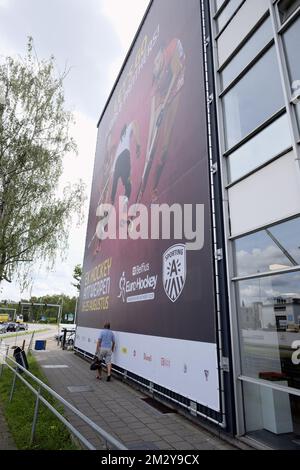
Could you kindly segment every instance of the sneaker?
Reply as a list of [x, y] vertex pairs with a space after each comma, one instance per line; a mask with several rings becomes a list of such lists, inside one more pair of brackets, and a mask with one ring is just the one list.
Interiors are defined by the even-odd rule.
[[106, 377], [108, 378], [106, 380], [108, 383], [111, 379], [111, 376], [110, 375]]

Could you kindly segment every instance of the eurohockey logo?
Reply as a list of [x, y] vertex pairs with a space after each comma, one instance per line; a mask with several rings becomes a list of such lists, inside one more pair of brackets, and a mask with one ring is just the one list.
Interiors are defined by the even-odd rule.
[[186, 246], [182, 244], [178, 244], [169, 248], [163, 255], [163, 283], [165, 292], [168, 297], [173, 303], [177, 301], [181, 294], [183, 290], [185, 284], [186, 278]]

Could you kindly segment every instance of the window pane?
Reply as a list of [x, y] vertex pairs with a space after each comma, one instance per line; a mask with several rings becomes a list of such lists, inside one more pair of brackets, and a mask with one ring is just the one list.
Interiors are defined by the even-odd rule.
[[244, 39], [255, 29], [259, 22], [269, 11], [269, 0], [248, 0], [244, 2], [228, 25], [217, 40], [217, 51], [219, 66], [222, 66], [225, 62], [239, 46]]
[[223, 4], [224, 4], [225, 0], [216, 0], [216, 10], [218, 11]]
[[300, 340], [299, 326], [300, 322], [300, 272], [238, 282], [239, 324], [241, 348], [242, 374], [256, 379], [271, 380], [277, 377], [278, 381], [283, 381], [282, 385], [300, 389], [299, 360], [299, 351], [296, 359], [294, 352], [299, 348], [293, 343]]
[[281, 23], [284, 23], [296, 10], [300, 5], [300, 0], [280, 0], [278, 3], [278, 9], [280, 17]]
[[[300, 88], [300, 66], [299, 55], [300, 33], [300, 16], [290, 27], [284, 35], [284, 42], [288, 65], [289, 71], [290, 80], [291, 88], [291, 96], [299, 94]], [[300, 122], [299, 118], [300, 116], [300, 104], [298, 104], [296, 108], [298, 122]]]
[[227, 148], [231, 148], [280, 109], [284, 106], [284, 100], [276, 54], [273, 46], [250, 70], [223, 98], [224, 106], [226, 141]]
[[300, 219], [297, 218], [250, 235], [239, 239], [235, 241], [236, 265], [236, 276], [242, 276], [289, 268], [295, 266], [300, 265]]
[[219, 16], [218, 15], [217, 21], [218, 31], [221, 31], [225, 25], [229, 20], [242, 2], [242, 0], [230, 0], [229, 2]]
[[260, 27], [231, 61], [222, 72], [221, 74], [223, 89], [227, 87], [242, 71], [258, 54], [268, 43], [272, 39], [273, 35], [271, 21], [269, 17]]
[[[247, 435], [274, 449], [295, 450], [299, 450], [300, 440], [299, 441], [300, 429], [300, 397], [268, 388], [263, 386], [245, 382], [243, 385], [246, 428]], [[279, 385], [286, 385], [287, 381], [283, 378], [275, 375], [272, 379], [272, 382]]]
[[229, 164], [231, 181], [234, 181], [253, 170], [290, 147], [291, 145], [291, 136], [289, 128], [288, 119], [286, 115], [284, 115], [250, 140], [236, 151], [229, 156]]

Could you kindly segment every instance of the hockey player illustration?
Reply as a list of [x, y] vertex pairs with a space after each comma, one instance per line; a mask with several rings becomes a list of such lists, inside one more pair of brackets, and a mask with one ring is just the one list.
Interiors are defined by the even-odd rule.
[[[137, 196], [137, 203], [140, 202], [146, 188], [151, 170], [155, 159], [157, 159], [154, 176], [154, 181], [152, 191], [152, 198], [154, 202], [157, 197], [157, 188], [165, 165], [168, 157], [169, 146], [180, 99], [180, 92], [184, 84], [185, 70], [185, 54], [180, 40], [175, 38], [165, 47], [160, 49], [156, 56], [154, 61], [152, 94], [150, 114], [150, 122], [148, 136], [148, 141], [145, 160], [144, 169], [140, 186]], [[161, 140], [160, 151], [158, 153], [158, 144]]]

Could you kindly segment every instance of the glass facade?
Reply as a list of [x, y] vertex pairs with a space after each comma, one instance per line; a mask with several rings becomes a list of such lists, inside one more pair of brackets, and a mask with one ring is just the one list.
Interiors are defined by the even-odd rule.
[[273, 377], [277, 377], [278, 381], [284, 380], [285, 386], [300, 389], [300, 369], [293, 359], [295, 342], [300, 342], [300, 271], [237, 282], [238, 314], [241, 352], [242, 374], [247, 376], [265, 380], [272, 380]]
[[237, 239], [234, 243], [235, 247], [236, 265], [236, 276], [241, 277], [261, 273], [272, 272], [284, 269], [288, 269], [300, 265], [300, 217], [286, 222], [269, 227], [250, 235]]
[[[231, 340], [237, 363], [233, 365], [235, 372], [237, 409], [244, 408], [237, 418], [238, 435], [247, 434], [273, 448], [300, 449], [300, 162], [300, 63], [299, 59], [300, 27], [300, 0], [280, 0], [268, 3], [267, 10], [262, 7], [261, 12], [251, 10], [251, 0], [245, 0], [239, 11], [248, 11], [248, 17], [237, 12], [236, 18], [243, 18], [246, 29], [256, 16], [256, 23], [240, 41], [226, 33], [233, 24], [236, 29], [243, 30], [242, 23], [238, 27], [233, 16], [228, 24], [224, 23], [222, 34], [219, 34], [221, 13], [234, 8], [234, 2], [229, 1], [219, 15], [213, 17], [216, 51], [215, 64], [218, 99], [218, 126], [222, 128], [220, 145], [223, 188], [228, 198], [228, 218], [231, 223], [227, 224], [226, 231], [228, 254], [233, 259], [228, 272], [229, 286], [233, 300], [230, 306], [230, 317], [239, 335]], [[260, 203], [251, 208], [253, 193], [263, 194], [269, 204]], [[225, 50], [232, 51], [226, 60], [220, 63]], [[246, 201], [248, 210], [244, 212], [239, 201]], [[277, 203], [274, 207], [270, 202], [276, 198]], [[252, 221], [245, 225], [245, 218]]]
[[234, 13], [237, 9], [243, 2], [243, 0], [232, 0], [227, 3], [225, 7], [220, 13], [217, 18], [217, 26], [219, 31], [221, 31], [224, 27], [230, 20]]
[[[244, 382], [243, 384], [245, 423], [248, 435], [273, 449], [288, 450], [299, 450], [300, 440], [300, 397], [295, 395], [283, 392], [279, 389], [271, 388], [251, 383]], [[275, 377], [272, 383], [276, 386], [284, 383], [283, 379], [278, 382]]]
[[223, 98], [224, 113], [225, 119], [226, 148], [229, 149], [237, 144], [244, 138], [267, 120], [284, 106], [284, 100], [278, 65], [276, 59], [276, 53], [273, 46], [248, 72]]
[[270, 18], [267, 18], [264, 22], [259, 28], [251, 37], [246, 43], [244, 47], [237, 53], [226, 67], [222, 70], [221, 74], [222, 86], [224, 90], [245, 68], [259, 53], [273, 38], [273, 33]]
[[238, 179], [262, 165], [291, 147], [292, 143], [287, 115], [285, 114], [271, 124], [261, 132], [257, 134], [234, 152], [230, 154], [229, 158], [230, 182]]

